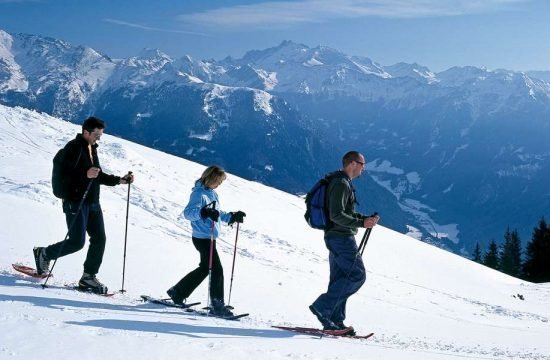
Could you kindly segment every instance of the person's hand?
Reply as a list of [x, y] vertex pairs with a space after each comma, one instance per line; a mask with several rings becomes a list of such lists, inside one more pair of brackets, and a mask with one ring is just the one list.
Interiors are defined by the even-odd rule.
[[366, 228], [373, 228], [378, 222], [380, 218], [378, 215], [372, 215], [374, 216], [365, 217], [363, 221], [363, 227]]
[[92, 167], [87, 170], [87, 178], [92, 179], [93, 179], [97, 178], [101, 170], [100, 168], [96, 167]]
[[120, 180], [120, 184], [132, 184], [134, 181], [134, 176], [130, 171], [129, 173], [123, 176]]
[[207, 207], [206, 206], [201, 209], [200, 214], [203, 219], [209, 218], [215, 222], [217, 222], [220, 214], [219, 211], [213, 208]]
[[242, 211], [239, 211], [235, 212], [231, 212], [230, 215], [231, 213], [230, 219], [228, 224], [231, 225], [236, 222], [239, 223], [243, 223], [244, 221], [244, 217], [247, 215]]

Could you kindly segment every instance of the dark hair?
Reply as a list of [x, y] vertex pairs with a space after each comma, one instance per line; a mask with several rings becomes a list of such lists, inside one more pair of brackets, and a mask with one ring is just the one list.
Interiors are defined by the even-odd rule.
[[96, 117], [91, 117], [87, 118], [82, 125], [82, 131], [86, 130], [86, 131], [90, 132], [90, 133], [94, 131], [94, 129], [104, 129], [105, 125], [104, 121]]
[[357, 151], [349, 151], [343, 156], [342, 160], [342, 164], [344, 168], [348, 165], [354, 161], [360, 161], [360, 158], [361, 154]]
[[200, 178], [201, 183], [207, 187], [210, 187], [217, 182], [221, 180], [225, 180], [226, 179], [226, 175], [224, 169], [219, 166], [215, 165], [212, 165], [207, 168], [202, 174]]

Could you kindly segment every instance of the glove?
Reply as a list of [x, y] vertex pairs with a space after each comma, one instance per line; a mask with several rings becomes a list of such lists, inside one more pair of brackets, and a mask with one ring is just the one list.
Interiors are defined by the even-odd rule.
[[201, 209], [200, 214], [203, 219], [209, 218], [215, 222], [217, 222], [219, 218], [220, 214], [219, 211], [213, 208], [207, 207], [206, 206]]
[[247, 215], [242, 211], [239, 211], [235, 212], [231, 212], [230, 215], [231, 213], [230, 219], [228, 224], [231, 225], [236, 222], [239, 223], [243, 223], [244, 221], [244, 217]]
[[121, 183], [124, 184], [129, 184], [133, 183], [134, 179], [134, 176], [131, 172], [125, 175], [120, 179], [122, 180]]
[[371, 228], [378, 224], [377, 223], [380, 219], [379, 215], [375, 211], [375, 213], [369, 216], [364, 217], [363, 220], [363, 227], [366, 228]]

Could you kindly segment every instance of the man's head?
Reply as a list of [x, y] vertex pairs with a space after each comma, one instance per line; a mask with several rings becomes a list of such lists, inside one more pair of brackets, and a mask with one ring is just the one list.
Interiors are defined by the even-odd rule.
[[366, 161], [363, 155], [356, 151], [349, 151], [344, 155], [342, 159], [343, 171], [352, 179], [357, 177], [361, 175], [366, 165]]
[[99, 140], [103, 133], [105, 127], [105, 123], [101, 119], [94, 117], [88, 117], [82, 125], [82, 135], [87, 142], [91, 145], [93, 145]]

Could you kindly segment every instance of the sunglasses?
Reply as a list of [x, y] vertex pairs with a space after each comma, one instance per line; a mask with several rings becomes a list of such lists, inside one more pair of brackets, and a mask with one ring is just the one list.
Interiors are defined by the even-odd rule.
[[92, 135], [95, 139], [99, 140], [101, 138], [102, 134], [98, 133], [94, 133], [94, 132], [87, 130], [90, 135], [91, 137]]

